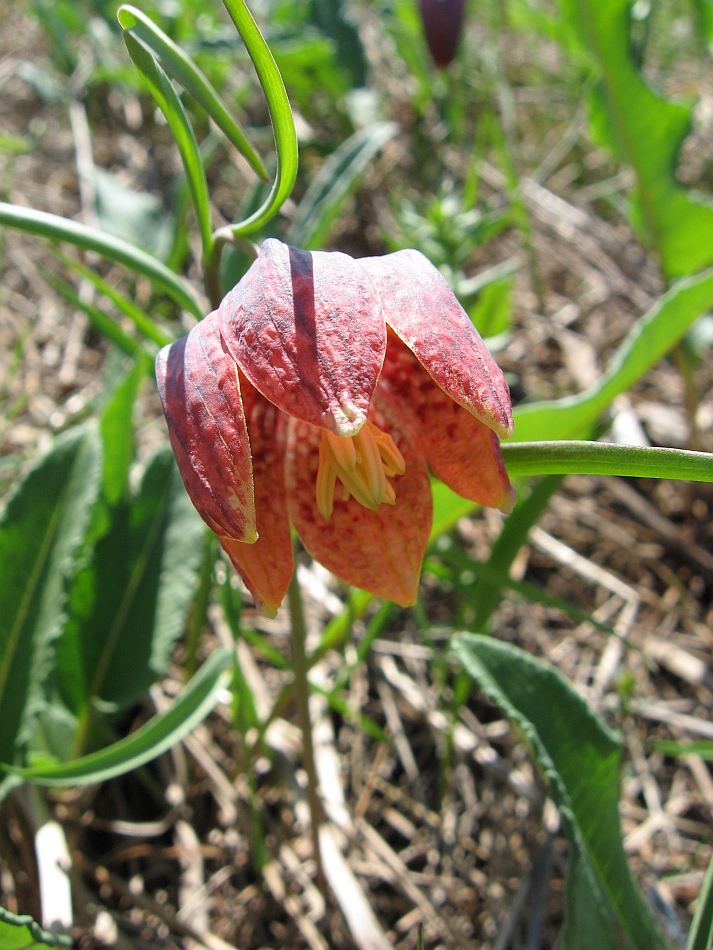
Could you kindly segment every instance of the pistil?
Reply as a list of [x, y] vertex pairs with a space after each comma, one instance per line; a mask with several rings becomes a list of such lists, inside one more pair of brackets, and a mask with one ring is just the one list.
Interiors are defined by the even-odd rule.
[[351, 496], [361, 505], [375, 512], [382, 503], [394, 505], [396, 496], [395, 489], [388, 479], [405, 474], [405, 462], [401, 453], [390, 436], [368, 420], [354, 437], [342, 437], [323, 429], [319, 452], [319, 466], [316, 485], [316, 501], [318, 510], [326, 521], [330, 520], [333, 508], [334, 495], [337, 478], [342, 486], [342, 498], [345, 502]]

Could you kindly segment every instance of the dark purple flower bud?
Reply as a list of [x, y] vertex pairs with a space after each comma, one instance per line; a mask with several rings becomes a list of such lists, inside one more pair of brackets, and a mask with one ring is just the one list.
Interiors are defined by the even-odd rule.
[[463, 21], [464, 11], [464, 0], [420, 0], [420, 11], [428, 46], [436, 66], [440, 68], [445, 68], [452, 62], [455, 57]]

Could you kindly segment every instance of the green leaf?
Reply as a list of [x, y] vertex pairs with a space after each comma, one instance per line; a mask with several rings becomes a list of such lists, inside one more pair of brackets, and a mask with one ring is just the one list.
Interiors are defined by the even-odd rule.
[[344, 201], [354, 188], [369, 163], [380, 150], [399, 130], [398, 124], [391, 122], [378, 122], [357, 131], [337, 148], [324, 162], [297, 208], [295, 215], [285, 237], [287, 243], [309, 250], [323, 247], [328, 240], [330, 229], [339, 212]]
[[702, 888], [698, 897], [696, 909], [689, 933], [686, 950], [710, 950], [713, 939], [713, 859], [710, 860]]
[[112, 512], [108, 532], [100, 539], [72, 591], [71, 618], [60, 645], [58, 664], [61, 688], [72, 711], [83, 716], [95, 698], [122, 708], [136, 701], [165, 671], [176, 639], [183, 632], [200, 571], [203, 548], [204, 526], [186, 494], [169, 447], [160, 451], [148, 465], [135, 500], [122, 502]]
[[235, 236], [244, 235], [257, 231], [275, 214], [292, 191], [298, 170], [298, 151], [297, 138], [291, 109], [282, 78], [271, 53], [252, 17], [244, 0], [223, 0], [225, 5], [244, 43], [253, 63], [266, 99], [271, 119], [275, 139], [277, 163], [275, 180], [268, 196], [262, 206], [245, 220], [229, 227]]
[[[521, 649], [486, 636], [462, 634], [452, 644], [461, 663], [486, 694], [520, 728], [549, 784], [549, 791], [560, 813], [573, 846], [577, 849], [574, 871], [588, 879], [584, 886], [577, 885], [585, 906], [567, 907], [589, 920], [598, 901], [598, 889], [608, 902], [635, 950], [665, 950], [666, 944], [634, 882], [621, 839], [618, 807], [620, 759], [620, 741], [555, 668], [538, 660]], [[600, 950], [621, 946], [603, 906], [598, 925]], [[568, 922], [569, 946], [592, 946], [591, 940], [571, 937], [584, 931], [583, 919]]]
[[161, 347], [173, 342], [173, 338], [162, 330], [133, 302], [79, 260], [57, 251], [56, 255], [59, 260], [93, 285], [99, 293], [111, 300], [120, 312], [130, 319], [141, 333]]
[[130, 465], [134, 455], [133, 427], [132, 422], [133, 408], [141, 384], [154, 366], [147, 354], [140, 354], [133, 366], [125, 375], [114, 391], [104, 409], [100, 421], [100, 430], [104, 449], [103, 458], [102, 487], [104, 496], [110, 505], [116, 505], [126, 493]]
[[510, 443], [502, 446], [503, 458], [510, 477], [534, 475], [579, 473], [597, 475], [604, 474], [631, 477], [660, 478], [705, 482], [713, 482], [713, 454], [669, 448], [644, 447], [585, 441]]
[[653, 747], [667, 756], [676, 757], [690, 754], [699, 756], [705, 760], [709, 761], [713, 761], [713, 740], [704, 740], [692, 742], [680, 742], [668, 740], [660, 740], [653, 743]]
[[592, 104], [592, 122], [600, 142], [608, 146], [619, 160], [633, 168], [637, 175], [638, 186], [633, 196], [633, 218], [640, 223], [660, 254], [664, 273], [669, 278], [692, 274], [713, 263], [713, 207], [689, 196], [675, 177], [680, 147], [691, 127], [692, 109], [682, 104], [669, 102], [655, 94], [638, 73], [632, 56], [630, 33], [631, 0], [562, 0], [563, 12], [573, 26], [588, 56], [594, 63], [600, 79]]
[[95, 252], [108, 259], [121, 264], [134, 273], [145, 276], [159, 287], [179, 305], [200, 320], [204, 315], [201, 305], [187, 284], [153, 256], [125, 241], [99, 230], [53, 214], [6, 203], [0, 201], [0, 224], [55, 241], [65, 242]]
[[213, 654], [178, 695], [169, 709], [155, 716], [139, 729], [105, 749], [65, 763], [57, 764], [44, 764], [33, 767], [8, 770], [32, 783], [48, 786], [62, 787], [102, 782], [135, 769], [157, 757], [186, 736], [206, 717], [216, 704], [219, 692], [230, 683], [229, 665], [233, 657], [233, 650], [219, 649]]
[[128, 336], [115, 321], [95, 305], [85, 302], [74, 287], [66, 281], [47, 271], [41, 270], [42, 275], [48, 284], [67, 301], [85, 313], [98, 332], [115, 344], [117, 348], [127, 355], [133, 357], [137, 355], [141, 348], [141, 344], [136, 340]]
[[129, 32], [151, 49], [159, 58], [167, 72], [183, 86], [204, 109], [230, 141], [247, 160], [256, 173], [265, 181], [269, 179], [261, 159], [248, 139], [243, 129], [230, 112], [206, 76], [186, 53], [179, 47], [143, 13], [132, 5], [122, 5], [117, 12], [118, 20], [125, 33]]
[[173, 87], [169, 78], [142, 42], [134, 37], [131, 32], [125, 31], [124, 38], [130, 56], [167, 121], [180, 153], [192, 199], [201, 239], [204, 260], [210, 253], [212, 242], [212, 231], [209, 193], [202, 161], [195, 135], [181, 102]]
[[490, 338], [499, 336], [509, 330], [512, 310], [511, 296], [514, 280], [513, 276], [508, 276], [493, 281], [483, 287], [478, 296], [476, 303], [467, 310], [475, 327], [483, 338]]
[[68, 589], [78, 569], [76, 559], [89, 525], [90, 515], [100, 487], [100, 443], [95, 425], [90, 425], [69, 432], [56, 440], [47, 454], [40, 458], [17, 486], [0, 520], [0, 705], [0, 762], [14, 762], [18, 748], [27, 741], [32, 730], [32, 721], [43, 706], [43, 685], [52, 667], [55, 644], [66, 622]]
[[56, 934], [42, 929], [31, 916], [14, 914], [0, 906], [0, 950], [32, 950], [36, 948], [40, 950], [51, 947], [71, 947], [73, 941], [69, 935]]
[[673, 348], [696, 319], [713, 304], [713, 270], [693, 277], [681, 280], [656, 302], [650, 311], [639, 319], [616, 352], [607, 370], [597, 382], [579, 394], [552, 401], [541, 402], [519, 406], [515, 411], [515, 437], [522, 442], [576, 437], [593, 424], [618, 394], [625, 392]]
[[171, 248], [175, 223], [173, 217], [165, 210], [162, 200], [157, 196], [136, 190], [122, 183], [114, 174], [96, 166], [92, 173], [96, 204], [97, 223], [101, 230], [134, 246], [141, 247], [157, 260], [165, 261]]

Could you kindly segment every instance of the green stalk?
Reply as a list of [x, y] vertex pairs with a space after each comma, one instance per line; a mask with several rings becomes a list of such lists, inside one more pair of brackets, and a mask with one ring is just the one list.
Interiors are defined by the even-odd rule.
[[306, 652], [306, 627], [300, 587], [295, 566], [288, 592], [288, 597], [291, 625], [291, 644], [294, 678], [294, 686], [299, 722], [303, 739], [303, 764], [308, 777], [307, 797], [310, 810], [312, 842], [317, 871], [317, 886], [325, 898], [327, 893], [319, 842], [319, 829], [321, 822], [322, 812], [318, 794], [318, 786], [314, 755], [311, 722], [309, 711], [309, 690], [307, 678], [308, 668]]

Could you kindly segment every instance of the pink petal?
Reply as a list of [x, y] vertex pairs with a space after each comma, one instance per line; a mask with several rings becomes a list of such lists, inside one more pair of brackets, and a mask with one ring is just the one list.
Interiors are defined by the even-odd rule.
[[383, 361], [386, 343], [386, 331], [379, 298], [370, 279], [354, 260], [345, 254], [296, 250], [273, 239], [265, 240], [258, 258], [237, 286], [225, 297], [219, 309], [222, 332], [228, 349], [247, 378], [266, 398], [291, 416], [346, 436], [355, 434], [364, 422]]
[[331, 520], [327, 523], [317, 510], [315, 496], [320, 430], [304, 423], [290, 420], [286, 472], [290, 517], [305, 547], [314, 558], [346, 582], [404, 606], [412, 605], [416, 601], [421, 565], [428, 540], [432, 518], [432, 498], [429, 477], [416, 434], [408, 420], [378, 387], [368, 418], [391, 436], [405, 458], [406, 474], [392, 479], [396, 497], [395, 505], [382, 504], [376, 512], [366, 509], [352, 498], [343, 502], [338, 485]]
[[256, 537], [256, 521], [250, 447], [238, 380], [238, 368], [223, 347], [217, 316], [212, 315], [199, 323], [186, 337], [160, 350], [156, 362], [156, 375], [171, 442], [186, 489], [200, 515], [217, 534], [252, 544]]
[[293, 570], [292, 546], [287, 508], [284, 472], [284, 460], [286, 436], [286, 420], [277, 408], [267, 401], [247, 382], [243, 381], [244, 402], [252, 451], [254, 486], [257, 520], [258, 540], [252, 544], [246, 544], [223, 537], [219, 540], [263, 613], [274, 615], [288, 588]]
[[359, 259], [358, 263], [367, 271], [378, 289], [386, 322], [412, 351], [434, 380], [448, 396], [501, 436], [506, 438], [513, 430], [510, 396], [505, 378], [443, 277], [424, 255], [414, 250], [403, 250], [385, 256]]
[[489, 507], [498, 508], [507, 514], [515, 504], [515, 493], [511, 486], [504, 465], [498, 437], [494, 432], [451, 399], [428, 375], [412, 353], [398, 338], [390, 334], [379, 390], [388, 387], [401, 404], [407, 404], [419, 422], [418, 434], [428, 465], [434, 474], [460, 496]]

